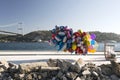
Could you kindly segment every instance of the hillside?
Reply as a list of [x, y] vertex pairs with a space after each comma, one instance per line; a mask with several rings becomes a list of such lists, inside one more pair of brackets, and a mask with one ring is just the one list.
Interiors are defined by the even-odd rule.
[[[23, 35], [25, 36], [19, 35], [0, 35], [0, 42], [16, 42], [14, 41], [19, 42], [36, 42], [40, 40], [45, 41], [49, 41], [47, 40], [51, 39], [51, 32], [49, 31], [34, 31], [32, 32], [31, 32], [27, 34]], [[95, 31], [88, 32], [91, 34], [92, 33], [96, 34], [96, 41], [98, 42], [102, 42], [108, 40], [114, 40], [118, 42], [120, 42], [120, 35], [113, 33], [109, 33], [96, 31]]]
[[103, 42], [107, 40], [113, 40], [119, 42], [120, 42], [120, 35], [113, 33], [109, 33], [96, 31], [88, 32], [91, 34], [92, 33], [96, 34], [96, 41], [99, 42]]
[[[88, 32], [91, 34], [92, 33], [96, 34], [96, 41], [98, 42], [102, 42], [108, 40], [114, 40], [118, 42], [120, 42], [120, 35], [113, 33], [109, 33], [96, 31], [95, 31]], [[38, 38], [42, 40], [49, 40], [51, 37], [51, 32], [49, 31], [35, 31], [30, 33], [29, 33], [24, 36], [27, 37], [28, 37], [32, 39], [37, 39]]]

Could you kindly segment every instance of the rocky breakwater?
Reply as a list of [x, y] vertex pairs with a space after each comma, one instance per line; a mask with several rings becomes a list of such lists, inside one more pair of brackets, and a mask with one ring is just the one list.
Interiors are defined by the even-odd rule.
[[9, 63], [4, 60], [2, 61], [0, 61], [0, 80], [120, 80], [120, 64], [115, 62], [116, 61], [111, 61], [111, 64], [103, 64], [99, 66], [94, 65], [96, 64], [91, 63], [83, 64], [83, 62], [80, 58], [79, 60], [72, 63], [71, 62], [67, 60], [55, 59], [50, 59], [46, 62], [41, 62], [27, 63], [23, 63], [18, 65], [13, 63]]

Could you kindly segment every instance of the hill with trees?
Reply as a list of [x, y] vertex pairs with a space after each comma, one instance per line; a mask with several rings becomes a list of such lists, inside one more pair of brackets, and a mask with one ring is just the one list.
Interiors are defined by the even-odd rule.
[[[5, 35], [1, 34], [0, 35], [0, 42], [38, 42], [39, 40], [46, 41], [50, 40], [51, 38], [51, 32], [49, 31], [34, 31], [27, 34], [23, 35], [9, 35], [3, 34]], [[113, 40], [119, 42], [120, 42], [120, 35], [119, 34], [111, 33], [102, 32], [96, 31], [92, 31], [88, 33], [92, 34], [91, 33], [97, 34], [96, 35], [96, 41], [99, 42], [103, 42], [107, 40]]]

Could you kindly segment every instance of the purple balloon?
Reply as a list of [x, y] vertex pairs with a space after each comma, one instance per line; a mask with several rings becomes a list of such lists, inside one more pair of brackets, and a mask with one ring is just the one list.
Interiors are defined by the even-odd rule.
[[96, 37], [96, 35], [92, 33], [91, 35], [91, 39], [93, 39], [93, 41]]

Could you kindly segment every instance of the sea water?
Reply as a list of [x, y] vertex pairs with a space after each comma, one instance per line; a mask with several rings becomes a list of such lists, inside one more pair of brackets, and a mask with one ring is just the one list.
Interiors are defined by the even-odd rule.
[[[0, 50], [4, 50], [5, 51], [9, 50], [13, 50], [22, 51], [20, 50], [25, 51], [55, 51], [56, 49], [56, 47], [55, 46], [51, 46], [46, 42], [10, 42], [6, 43], [0, 43]], [[97, 50], [98, 51], [104, 51], [104, 44], [102, 43], [97, 43], [99, 44]], [[120, 51], [120, 43], [116, 43], [115, 46], [115, 51]]]

